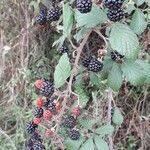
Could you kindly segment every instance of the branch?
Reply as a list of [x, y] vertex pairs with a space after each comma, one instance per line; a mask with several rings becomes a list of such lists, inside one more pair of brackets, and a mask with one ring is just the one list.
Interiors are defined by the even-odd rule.
[[[111, 115], [112, 105], [113, 97], [112, 90], [109, 88], [107, 96], [108, 100], [108, 105], [107, 118], [107, 122], [110, 126], [111, 124]], [[112, 135], [110, 135], [108, 136], [109, 144], [109, 149], [112, 150], [113, 150], [113, 142]]]

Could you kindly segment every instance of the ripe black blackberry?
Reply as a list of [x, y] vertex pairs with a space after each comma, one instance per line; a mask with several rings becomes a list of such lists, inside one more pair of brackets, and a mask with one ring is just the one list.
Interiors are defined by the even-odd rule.
[[98, 60], [95, 58], [93, 58], [90, 62], [88, 66], [88, 71], [97, 72], [101, 71], [103, 67], [103, 63]]
[[112, 10], [121, 8], [122, 4], [123, 4], [124, 0], [104, 0], [104, 4], [107, 8]]
[[53, 7], [55, 8], [50, 9], [47, 14], [47, 20], [50, 21], [50, 22], [59, 20], [61, 13], [59, 8], [57, 7]]
[[90, 0], [76, 0], [76, 6], [77, 10], [81, 12], [82, 13], [87, 13], [91, 11], [92, 7], [92, 1]]
[[68, 53], [69, 49], [64, 45], [63, 45], [58, 49], [58, 53], [63, 54], [64, 53]]
[[76, 124], [76, 119], [72, 116], [67, 116], [69, 117], [65, 118], [64, 125], [69, 128], [73, 128]]
[[43, 116], [43, 109], [38, 107], [37, 106], [34, 110], [34, 116], [39, 118]]
[[34, 131], [35, 133], [35, 128], [38, 126], [36, 125], [32, 122], [27, 122], [25, 126], [27, 133], [32, 134]]
[[85, 58], [82, 63], [84, 67], [88, 67], [89, 65], [89, 64], [93, 58], [94, 57], [90, 56], [86, 58]]
[[114, 22], [119, 21], [122, 19], [123, 19], [124, 15], [124, 13], [123, 9], [116, 9], [114, 10], [108, 10], [107, 16], [109, 20]]
[[73, 129], [73, 130], [70, 131], [69, 134], [70, 139], [74, 140], [78, 140], [80, 138], [80, 134], [79, 131]]
[[26, 140], [25, 143], [25, 147], [26, 149], [24, 150], [33, 150], [33, 142], [31, 138], [30, 138]]
[[50, 97], [54, 92], [54, 88], [53, 84], [46, 80], [43, 81], [43, 85], [40, 89], [40, 92], [43, 96], [48, 97]]
[[124, 56], [120, 54], [116, 51], [112, 51], [114, 52], [111, 52], [111, 59], [114, 61], [124, 58]]
[[45, 150], [45, 146], [40, 142], [36, 142], [35, 144], [34, 142], [33, 149], [34, 150]]
[[40, 25], [45, 25], [47, 21], [45, 12], [43, 11], [39, 12], [41, 13], [36, 17], [36, 23]]
[[37, 132], [33, 132], [35, 133], [32, 133], [30, 138], [33, 142], [37, 142], [37, 141], [42, 143], [43, 141], [42, 136], [41, 138], [41, 134], [40, 136]]
[[57, 112], [56, 111], [56, 104], [52, 101], [50, 101], [48, 105], [48, 110], [52, 112], [53, 113]]

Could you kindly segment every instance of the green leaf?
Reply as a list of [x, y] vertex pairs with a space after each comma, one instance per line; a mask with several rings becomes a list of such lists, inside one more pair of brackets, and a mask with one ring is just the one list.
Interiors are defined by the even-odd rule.
[[72, 9], [69, 5], [68, 3], [67, 3], [63, 5], [63, 36], [68, 37], [71, 32], [73, 24], [74, 18], [74, 13]]
[[150, 83], [150, 63], [146, 62], [142, 60], [137, 60], [135, 61], [139, 64], [137, 65], [140, 65], [141, 69], [142, 67], [143, 72], [145, 75], [145, 83]]
[[94, 139], [96, 145], [98, 150], [109, 150], [108, 144], [99, 136], [95, 136]]
[[101, 126], [101, 127], [96, 129], [95, 131], [96, 133], [101, 135], [102, 136], [108, 135], [113, 133], [114, 131], [114, 127], [111, 125], [105, 125]]
[[83, 145], [80, 149], [81, 150], [94, 150], [94, 147], [93, 138], [89, 138]]
[[67, 148], [67, 150], [75, 150], [79, 149], [79, 148], [84, 141], [84, 138], [82, 137], [79, 138], [81, 139], [74, 141], [70, 139], [68, 139], [64, 141]]
[[100, 76], [99, 78], [98, 74], [91, 72], [90, 75], [90, 80], [93, 85], [99, 86], [101, 81]]
[[71, 69], [71, 67], [68, 56], [66, 53], [62, 55], [57, 66], [56, 66], [54, 74], [54, 79], [55, 87], [58, 88], [62, 86], [65, 82], [66, 80], [70, 75]]
[[82, 85], [84, 84], [75, 84], [75, 92], [79, 95], [79, 99], [80, 105], [81, 107], [85, 107], [88, 101], [89, 101], [89, 97], [87, 92], [84, 86]]
[[113, 49], [119, 52], [120, 54], [125, 55], [126, 58], [133, 58], [137, 57], [138, 52], [139, 48], [139, 44], [137, 36], [128, 26], [120, 23], [115, 23], [114, 25], [113, 23], [111, 30], [109, 39], [112, 49]]
[[142, 5], [145, 1], [146, 0], [133, 0], [138, 6]]
[[120, 88], [123, 80], [122, 73], [121, 69], [120, 68], [117, 63], [114, 63], [112, 68], [109, 74], [108, 79], [108, 84], [114, 91], [118, 91]]
[[120, 108], [115, 107], [114, 112], [112, 118], [113, 123], [115, 123], [117, 125], [121, 125], [123, 122], [123, 117], [119, 109]]
[[140, 65], [136, 62], [130, 61], [131, 60], [126, 60], [121, 66], [121, 68], [123, 72], [123, 74], [127, 80], [128, 81], [129, 81], [134, 85], [136, 86], [137, 85], [143, 84], [145, 79], [145, 75], [144, 71]]
[[144, 33], [144, 29], [145, 30], [147, 26], [147, 22], [146, 22], [144, 14], [141, 10], [137, 9], [134, 13], [130, 24], [131, 29], [137, 34], [140, 35], [143, 31]]
[[93, 5], [91, 12], [87, 13], [88, 14], [84, 14], [80, 13], [77, 9], [75, 12], [75, 18], [77, 23], [76, 25], [77, 27], [81, 27], [84, 26], [88, 28], [90, 27], [94, 27], [103, 23], [107, 20], [107, 17], [105, 12], [97, 6], [94, 4]]
[[88, 129], [92, 129], [93, 126], [95, 122], [95, 120], [89, 118], [83, 119], [84, 118], [79, 118], [78, 120], [80, 125], [85, 128]]

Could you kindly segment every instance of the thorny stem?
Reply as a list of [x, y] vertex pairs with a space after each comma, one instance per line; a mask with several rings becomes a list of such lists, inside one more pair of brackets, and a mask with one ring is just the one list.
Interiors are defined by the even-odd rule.
[[65, 94], [64, 99], [62, 105], [63, 106], [61, 111], [58, 117], [59, 119], [57, 125], [56, 132], [58, 131], [60, 124], [61, 121], [65, 110], [66, 108], [67, 101], [70, 96], [73, 92], [72, 91], [72, 84], [74, 75], [77, 73], [78, 68], [78, 64], [83, 48], [87, 41], [90, 34], [91, 34], [92, 30], [88, 32], [83, 40], [77, 49], [76, 48], [77, 53], [75, 61], [71, 74], [70, 78], [66, 92], [66, 96]]
[[[112, 90], [109, 88], [107, 96], [108, 100], [108, 105], [107, 118], [107, 122], [110, 126], [111, 124], [111, 113], [112, 107], [113, 95]], [[108, 136], [109, 144], [109, 149], [112, 150], [113, 150], [113, 142], [112, 135], [110, 135]]]

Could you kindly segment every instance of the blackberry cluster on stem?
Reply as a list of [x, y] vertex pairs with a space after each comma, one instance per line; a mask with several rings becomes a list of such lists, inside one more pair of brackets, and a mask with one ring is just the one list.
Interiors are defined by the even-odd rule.
[[104, 0], [104, 4], [106, 8], [107, 6], [108, 10], [107, 16], [110, 21], [116, 22], [121, 20], [121, 18], [122, 20], [125, 14], [122, 8], [122, 7], [124, 0]]
[[86, 67], [88, 71], [97, 72], [101, 71], [103, 67], [103, 63], [97, 59], [91, 56], [90, 56], [86, 58], [85, 58], [82, 63], [84, 67]]

